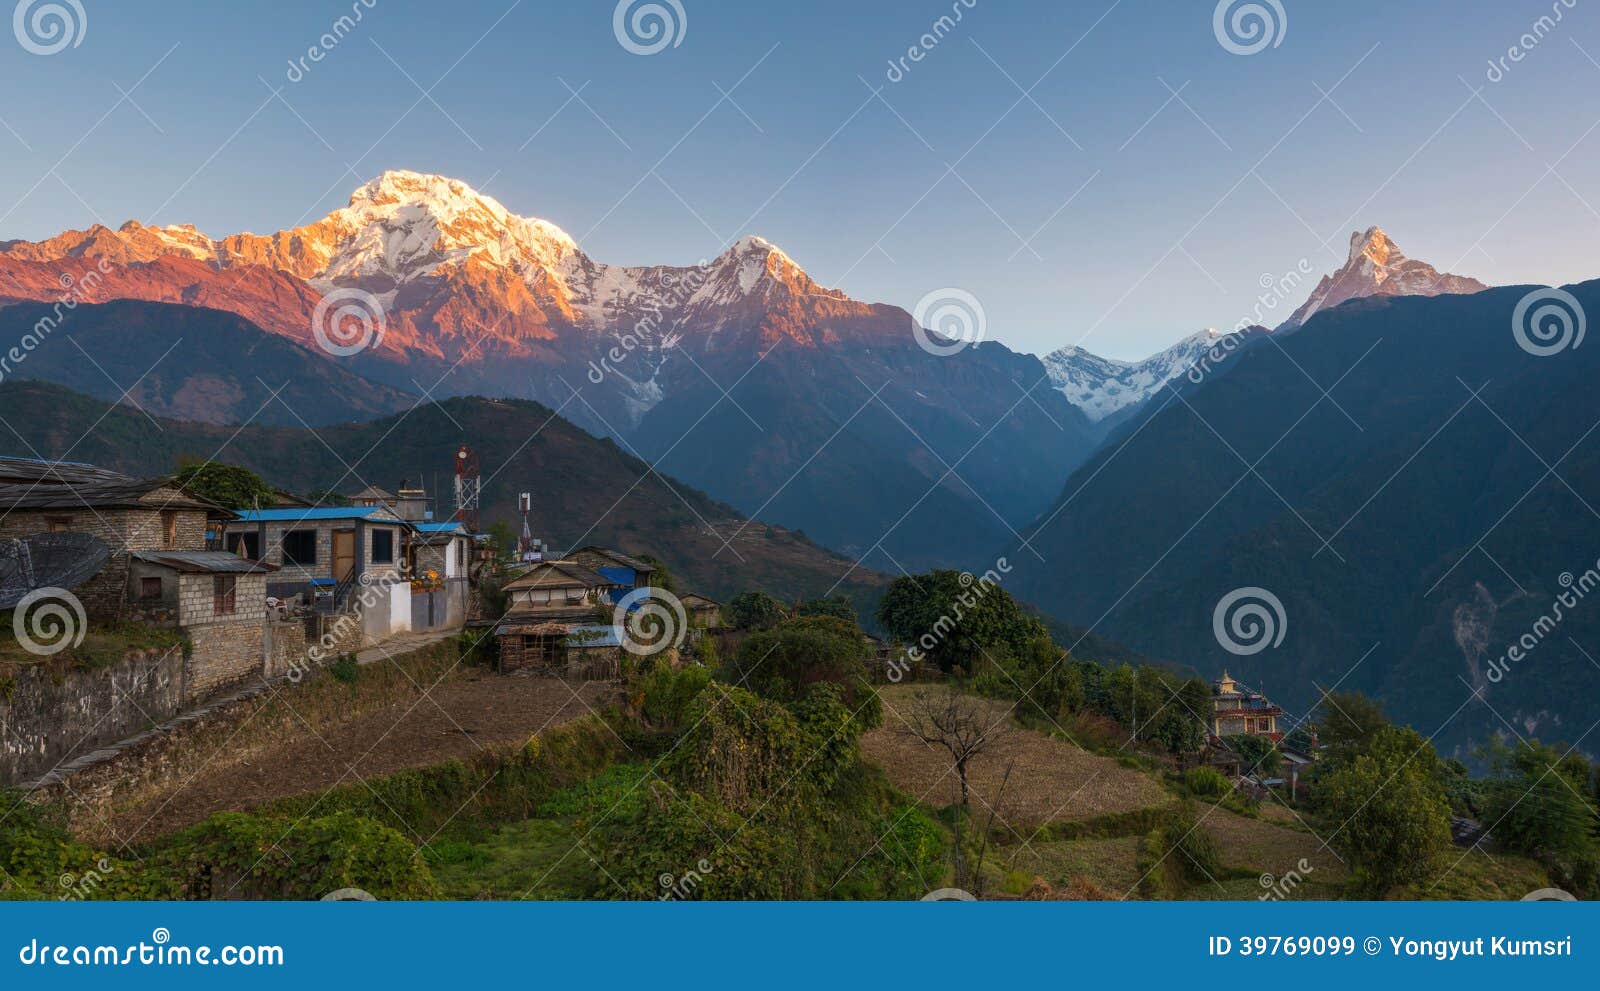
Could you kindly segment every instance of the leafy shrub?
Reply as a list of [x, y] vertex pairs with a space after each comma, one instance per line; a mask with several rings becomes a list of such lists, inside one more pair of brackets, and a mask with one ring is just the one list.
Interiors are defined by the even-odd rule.
[[359, 676], [359, 666], [354, 654], [347, 653], [342, 655], [328, 666], [328, 671], [333, 678], [345, 684], [353, 684]]
[[1213, 767], [1202, 766], [1189, 769], [1183, 773], [1183, 785], [1188, 794], [1196, 797], [1217, 800], [1223, 798], [1233, 790], [1230, 781], [1220, 772]]
[[219, 814], [183, 834], [166, 854], [188, 879], [194, 897], [221, 899], [238, 898], [315, 900], [344, 887], [360, 888], [380, 899], [414, 899], [435, 896], [435, 884], [415, 846], [401, 833], [385, 825], [347, 813], [300, 820], [233, 812]]
[[1167, 821], [1150, 832], [1145, 840], [1143, 853], [1149, 864], [1140, 863], [1145, 879], [1143, 883], [1147, 893], [1178, 897], [1192, 885], [1213, 883], [1224, 870], [1220, 851], [1212, 836], [1202, 826], [1192, 805], [1186, 802], [1166, 817]]

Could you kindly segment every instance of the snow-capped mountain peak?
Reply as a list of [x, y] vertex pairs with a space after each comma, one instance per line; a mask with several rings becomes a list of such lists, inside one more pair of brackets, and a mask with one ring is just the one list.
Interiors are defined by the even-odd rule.
[[1096, 422], [1144, 403], [1172, 381], [1187, 373], [1198, 361], [1232, 333], [1208, 328], [1184, 338], [1168, 348], [1141, 361], [1131, 362], [1102, 357], [1077, 346], [1063, 348], [1041, 358], [1052, 385]]
[[1375, 226], [1352, 233], [1347, 260], [1339, 270], [1323, 278], [1306, 302], [1277, 329], [1284, 330], [1300, 326], [1316, 313], [1352, 299], [1370, 296], [1438, 295], [1452, 293], [1474, 293], [1487, 289], [1486, 285], [1472, 278], [1440, 272], [1431, 265], [1407, 257], [1380, 227]]

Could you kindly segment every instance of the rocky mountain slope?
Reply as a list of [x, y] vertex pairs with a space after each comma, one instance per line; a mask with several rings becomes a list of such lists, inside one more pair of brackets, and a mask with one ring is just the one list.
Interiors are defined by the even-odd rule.
[[1473, 278], [1440, 272], [1429, 264], [1406, 257], [1381, 229], [1375, 226], [1363, 232], [1352, 232], [1347, 263], [1337, 271], [1323, 277], [1308, 299], [1277, 330], [1286, 330], [1301, 326], [1313, 315], [1352, 299], [1374, 296], [1432, 296], [1446, 294], [1469, 294], [1483, 291], [1487, 286]]

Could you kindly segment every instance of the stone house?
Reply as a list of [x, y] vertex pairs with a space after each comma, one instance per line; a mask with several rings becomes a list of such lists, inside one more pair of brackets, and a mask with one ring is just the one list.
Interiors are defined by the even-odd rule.
[[412, 525], [384, 506], [302, 507], [240, 510], [226, 526], [224, 549], [252, 560], [264, 561], [278, 567], [267, 583], [267, 594], [282, 600], [296, 599], [323, 612], [359, 613], [364, 641], [371, 642], [412, 630], [411, 585], [405, 568], [408, 540], [414, 531]]
[[721, 603], [698, 593], [688, 592], [678, 598], [683, 606], [688, 620], [691, 626], [704, 629], [716, 629], [722, 627]]
[[202, 698], [216, 689], [261, 673], [266, 649], [266, 580], [275, 566], [216, 550], [135, 551], [130, 564], [128, 592], [131, 600], [150, 616], [168, 615], [190, 642], [190, 663], [184, 666], [183, 698]]
[[95, 576], [73, 590], [91, 621], [119, 621], [130, 613], [130, 569], [134, 554], [145, 551], [204, 550], [211, 519], [229, 515], [225, 509], [186, 494], [165, 478], [139, 479], [87, 465], [0, 457], [0, 540], [50, 532], [88, 533], [100, 539], [111, 552], [106, 566]]
[[219, 530], [233, 513], [177, 489], [168, 478], [137, 479], [88, 465], [0, 457], [0, 540], [44, 533], [85, 533], [96, 537], [110, 552], [105, 564], [93, 577], [69, 590], [82, 604], [90, 623], [144, 622], [178, 630], [188, 642], [181, 669], [180, 696], [185, 702], [198, 699], [225, 685], [261, 673], [265, 649], [265, 581], [271, 567], [208, 548], [208, 531]]

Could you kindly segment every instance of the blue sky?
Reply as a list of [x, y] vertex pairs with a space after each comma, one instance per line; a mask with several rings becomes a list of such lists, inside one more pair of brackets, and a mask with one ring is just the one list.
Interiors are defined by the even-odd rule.
[[[353, 187], [388, 167], [440, 172], [467, 180], [516, 211], [561, 224], [598, 260], [628, 263], [691, 263], [747, 232], [775, 241], [819, 280], [861, 298], [907, 306], [939, 287], [963, 287], [983, 303], [990, 337], [1034, 353], [1076, 342], [1110, 356], [1139, 357], [1203, 326], [1232, 326], [1252, 310], [1262, 277], [1338, 265], [1352, 230], [1378, 223], [1412, 256], [1491, 282], [1568, 282], [1600, 275], [1600, 110], [1591, 99], [1600, 77], [1600, 4], [1582, 0], [1459, 0], [1451, 3], [1285, 0], [1279, 44], [1252, 55], [1230, 54], [1214, 35], [1212, 0], [837, 2], [762, 4], [685, 0], [680, 44], [649, 56], [630, 54], [613, 34], [614, 3], [358, 1], [139, 5], [81, 0], [87, 26], [77, 47], [37, 56], [0, 34], [0, 238], [34, 238], [97, 221], [191, 222], [214, 235], [303, 224], [344, 203]], [[888, 65], [956, 6], [963, 17], [934, 48], [891, 83]], [[355, 7], [362, 20], [294, 83], [288, 65]], [[1557, 8], [1562, 18], [1494, 83], [1487, 66]]]

